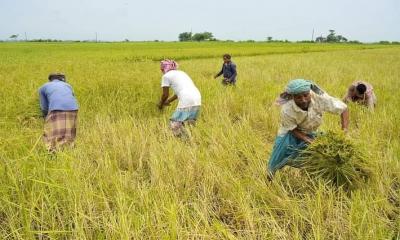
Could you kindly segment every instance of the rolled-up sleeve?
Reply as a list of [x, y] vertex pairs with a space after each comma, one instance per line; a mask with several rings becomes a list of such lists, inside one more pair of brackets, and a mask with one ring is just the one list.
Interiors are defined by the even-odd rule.
[[326, 94], [321, 95], [320, 98], [321, 103], [323, 110], [324, 111], [329, 112], [335, 114], [340, 114], [344, 112], [347, 108], [347, 106], [344, 102], [325, 93]]

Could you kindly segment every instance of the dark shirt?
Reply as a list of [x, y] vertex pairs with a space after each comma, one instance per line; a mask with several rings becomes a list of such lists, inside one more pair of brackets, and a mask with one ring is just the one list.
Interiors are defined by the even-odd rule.
[[224, 78], [228, 79], [229, 82], [234, 83], [236, 82], [237, 71], [236, 70], [236, 64], [235, 64], [232, 62], [227, 62], [229, 63], [224, 63], [221, 70], [217, 75], [217, 77], [221, 75], [223, 75]]

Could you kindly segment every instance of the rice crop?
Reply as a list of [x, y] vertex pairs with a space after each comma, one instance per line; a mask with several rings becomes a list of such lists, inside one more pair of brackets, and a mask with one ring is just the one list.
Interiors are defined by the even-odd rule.
[[[387, 45], [228, 43], [150, 43], [0, 43], [0, 239], [399, 239], [400, 219], [400, 158], [400, 96], [400, 48]], [[349, 192], [340, 184], [356, 183], [362, 174], [351, 168], [361, 162], [358, 153], [349, 156], [347, 143], [341, 135], [336, 139], [320, 138], [315, 144], [334, 141], [342, 152], [340, 158], [347, 159], [341, 170], [343, 178], [329, 173], [320, 180], [311, 179], [303, 170], [286, 167], [277, 173], [273, 182], [267, 181], [267, 164], [279, 125], [280, 109], [273, 103], [289, 80], [300, 77], [313, 80], [332, 96], [341, 98], [351, 82], [361, 79], [371, 83], [378, 98], [377, 109], [371, 113], [356, 105], [350, 104], [350, 126], [346, 138], [350, 139], [354, 150], [364, 153], [363, 167], [374, 174], [359, 187], [355, 187]], [[78, 129], [75, 147], [66, 149], [54, 155], [48, 153], [42, 143], [43, 124], [38, 105], [38, 88], [47, 81], [47, 74], [54, 71], [65, 72], [79, 102]], [[161, 94], [161, 77], [158, 60], [165, 57], [177, 59], [181, 69], [191, 77], [202, 94], [202, 107], [200, 117], [195, 127], [188, 129], [188, 139], [183, 141], [174, 137], [168, 127], [169, 119], [176, 106], [176, 102], [160, 112], [156, 106]], [[222, 66], [222, 53], [231, 53], [238, 68], [238, 79], [236, 87], [225, 87], [212, 77]], [[320, 131], [341, 132], [339, 116], [326, 114]], [[324, 164], [330, 172], [337, 165]], [[329, 154], [335, 150], [321, 149]], [[321, 165], [310, 171], [316, 173]]]
[[338, 187], [344, 187], [347, 189], [362, 185], [370, 176], [372, 172], [368, 167], [365, 154], [360, 151], [351, 140], [347, 138], [342, 134], [329, 131], [317, 137], [313, 143], [300, 153], [298, 160], [301, 162], [301, 167], [307, 171], [311, 176], [317, 179], [321, 179]]

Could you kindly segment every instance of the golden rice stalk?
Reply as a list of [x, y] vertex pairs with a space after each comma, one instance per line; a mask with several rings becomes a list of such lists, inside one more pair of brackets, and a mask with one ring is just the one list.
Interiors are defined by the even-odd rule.
[[317, 137], [315, 141], [299, 154], [298, 160], [300, 161], [300, 165], [307, 171], [310, 176], [316, 179], [320, 179], [328, 182], [338, 187], [343, 187], [346, 189], [352, 189], [358, 187], [370, 177], [371, 173], [366, 163], [366, 157], [355, 145], [351, 140], [345, 137], [345, 135], [333, 132], [328, 132]]

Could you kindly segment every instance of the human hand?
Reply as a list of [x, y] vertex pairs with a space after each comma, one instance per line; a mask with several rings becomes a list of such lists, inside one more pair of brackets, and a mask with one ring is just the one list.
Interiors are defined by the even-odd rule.
[[308, 137], [304, 140], [309, 144], [310, 144], [315, 140], [313, 139]]

